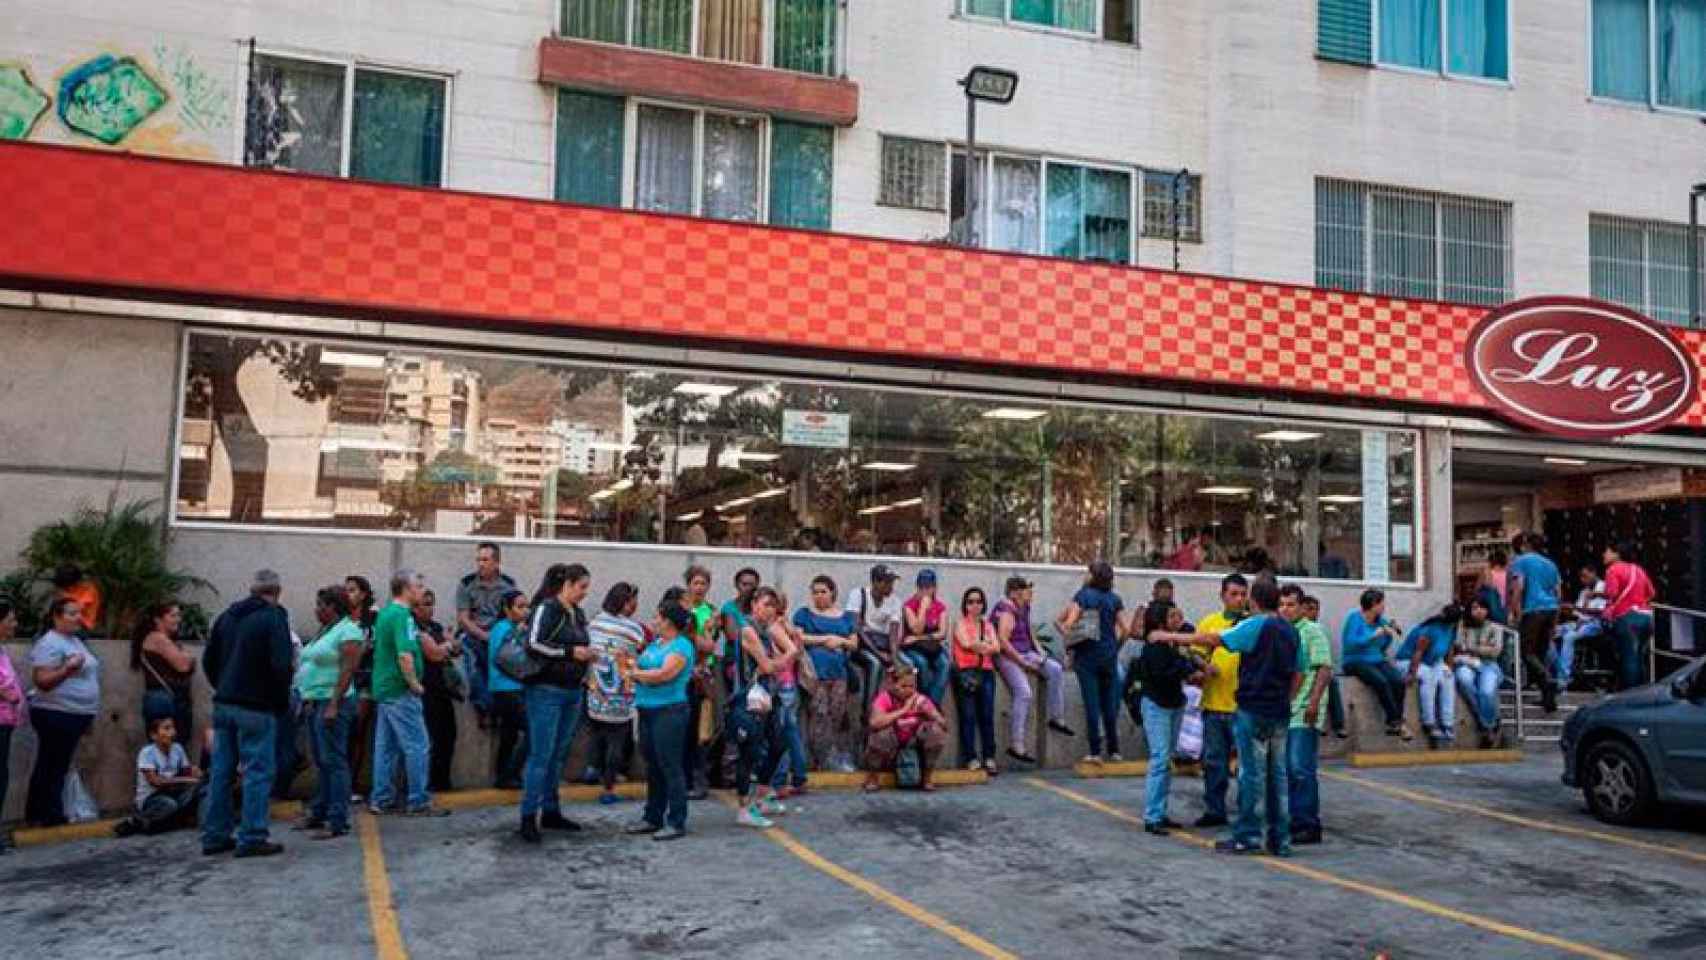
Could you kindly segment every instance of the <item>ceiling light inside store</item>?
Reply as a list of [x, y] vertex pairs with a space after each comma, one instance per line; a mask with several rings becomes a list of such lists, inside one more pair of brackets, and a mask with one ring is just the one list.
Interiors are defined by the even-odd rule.
[[728, 510], [748, 505], [754, 501], [754, 497], [749, 496], [739, 498], [717, 505], [716, 509], [721, 510]]
[[882, 472], [906, 472], [916, 469], [916, 464], [900, 462], [880, 461], [874, 461], [862, 464], [861, 468], [866, 470]]
[[1583, 466], [1587, 465], [1588, 461], [1584, 459], [1555, 456], [1547, 456], [1542, 459], [1544, 463], [1563, 466]]
[[703, 511], [696, 511], [689, 513], [680, 515], [674, 518], [678, 522], [690, 522], [698, 520], [702, 517]]
[[1206, 486], [1195, 491], [1200, 494], [1214, 496], [1239, 496], [1246, 495], [1252, 492], [1252, 488], [1237, 486]]
[[783, 495], [787, 493], [789, 488], [784, 486], [765, 490], [752, 495], [750, 499], [755, 500], [767, 499]]
[[1361, 503], [1363, 498], [1359, 495], [1339, 494], [1332, 494], [1319, 497], [1320, 503], [1335, 504], [1354, 504]]
[[721, 398], [735, 392], [739, 387], [731, 385], [689, 381], [679, 385], [674, 389], [675, 393], [712, 398]]
[[905, 500], [893, 502], [890, 506], [897, 509], [918, 506], [923, 503], [923, 497], [916, 497]]
[[385, 361], [384, 355], [365, 354], [331, 350], [322, 350], [319, 359], [322, 364], [335, 365], [351, 368], [375, 369], [384, 367]]
[[1282, 443], [1297, 442], [1318, 439], [1324, 435], [1320, 433], [1294, 430], [1277, 430], [1256, 435], [1255, 439]]
[[745, 461], [764, 462], [772, 462], [780, 459], [781, 454], [774, 452], [742, 452], [738, 454], [738, 459]]
[[870, 516], [880, 514], [894, 509], [892, 505], [881, 505], [862, 509], [857, 512], [859, 516]]
[[1033, 408], [1011, 407], [997, 407], [984, 412], [982, 417], [989, 419], [1016, 421], [1027, 421], [1036, 419], [1047, 415], [1047, 411]]

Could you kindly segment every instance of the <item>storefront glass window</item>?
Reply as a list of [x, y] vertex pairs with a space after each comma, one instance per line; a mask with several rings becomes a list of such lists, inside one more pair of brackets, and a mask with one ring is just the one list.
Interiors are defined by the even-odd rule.
[[177, 521], [408, 531], [486, 537], [637, 542], [1079, 565], [1105, 555], [1123, 567], [1187, 571], [1270, 570], [1282, 575], [1413, 583], [1417, 575], [1416, 438], [1412, 433], [1059, 404], [648, 369], [621, 369], [375, 345], [250, 338], [199, 332], [191, 336], [178, 471]]

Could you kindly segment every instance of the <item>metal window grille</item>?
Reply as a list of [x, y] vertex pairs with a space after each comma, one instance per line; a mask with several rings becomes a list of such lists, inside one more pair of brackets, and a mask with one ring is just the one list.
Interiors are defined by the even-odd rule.
[[[1173, 210], [1175, 199], [1175, 171], [1143, 169], [1142, 173], [1143, 183], [1142, 236], [1149, 238], [1171, 239], [1173, 235]], [[1177, 185], [1177, 198], [1179, 202], [1178, 227], [1180, 240], [1200, 243], [1202, 238], [1201, 215], [1201, 176], [1189, 173]]]
[[[1666, 324], [1690, 325], [1688, 288], [1689, 276], [1686, 225], [1597, 215], [1590, 216], [1590, 291], [1593, 296], [1621, 304]], [[1706, 264], [1706, 242], [1701, 243], [1701, 262]], [[1702, 301], [1706, 303], [1706, 284], [1702, 284]]]
[[936, 211], [945, 210], [946, 173], [945, 168], [946, 148], [944, 143], [885, 136], [882, 141], [881, 185], [878, 202], [886, 205]]
[[1320, 286], [1369, 293], [1442, 300], [1491, 306], [1510, 300], [1512, 291], [1511, 206], [1502, 202], [1322, 178], [1316, 181], [1316, 283]]

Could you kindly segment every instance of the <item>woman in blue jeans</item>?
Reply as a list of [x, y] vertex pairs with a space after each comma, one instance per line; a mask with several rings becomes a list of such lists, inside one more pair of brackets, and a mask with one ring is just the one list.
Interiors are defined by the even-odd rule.
[[1141, 718], [1148, 751], [1148, 767], [1145, 784], [1144, 828], [1148, 833], [1164, 836], [1181, 825], [1167, 816], [1171, 777], [1171, 763], [1186, 702], [1183, 686], [1187, 682], [1200, 682], [1201, 676], [1194, 662], [1170, 643], [1149, 642], [1150, 635], [1159, 632], [1177, 634], [1185, 628], [1183, 614], [1172, 601], [1158, 600], [1150, 603], [1144, 612], [1141, 633], [1144, 646], [1130, 668], [1141, 685]]
[[525, 770], [519, 834], [529, 844], [542, 841], [541, 829], [578, 831], [580, 826], [562, 815], [558, 790], [570, 748], [583, 716], [583, 687], [587, 664], [592, 658], [586, 618], [579, 606], [591, 587], [590, 572], [581, 564], [552, 564], [534, 597], [533, 612], [526, 629], [526, 650], [540, 663], [536, 674], [526, 679], [524, 697], [530, 748]]
[[[995, 659], [1000, 651], [1000, 641], [994, 625], [987, 617], [987, 598], [980, 588], [972, 587], [963, 594], [961, 618], [953, 630], [952, 656], [955, 667], [955, 696], [959, 719], [960, 762], [970, 770], [982, 769], [992, 776], [998, 774], [994, 725], [995, 687]], [[981, 753], [975, 748], [981, 740]]]
[[[1114, 574], [1111, 564], [1097, 560], [1089, 566], [1085, 583], [1056, 622], [1063, 636], [1069, 636], [1082, 617], [1095, 616], [1097, 627], [1093, 638], [1073, 646], [1070, 651], [1073, 669], [1079, 680], [1088, 729], [1089, 751], [1085, 762], [1119, 761], [1118, 716], [1120, 701], [1117, 688], [1117, 664], [1118, 638], [1129, 629], [1121, 598], [1113, 592]], [[1105, 730], [1106, 754], [1102, 749]]]
[[676, 840], [686, 835], [687, 793], [684, 740], [690, 734], [688, 690], [696, 649], [689, 638], [694, 628], [694, 615], [677, 603], [660, 609], [655, 626], [658, 638], [646, 646], [635, 661], [622, 664], [622, 672], [633, 685], [640, 725], [642, 754], [647, 776], [647, 801], [641, 820], [626, 829], [629, 834], [649, 834], [657, 841]]

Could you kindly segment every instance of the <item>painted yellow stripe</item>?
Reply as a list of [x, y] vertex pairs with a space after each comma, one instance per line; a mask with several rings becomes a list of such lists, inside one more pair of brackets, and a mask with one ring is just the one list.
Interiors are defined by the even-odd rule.
[[1455, 812], [1474, 814], [1510, 824], [1557, 834], [1601, 841], [1651, 853], [1667, 855], [1706, 864], [1706, 853], [1639, 840], [1599, 830], [1548, 822], [1472, 804], [1442, 799], [1431, 795], [1388, 785], [1341, 773], [1323, 770], [1318, 774], [1324, 778], [1350, 783], [1397, 798]]
[[[894, 893], [866, 878], [826, 859], [778, 826], [760, 832], [766, 837], [806, 864], [853, 888], [914, 921], [941, 933], [978, 955], [993, 960], [1019, 960], [1016, 955]], [[719, 798], [733, 809], [737, 809], [734, 799], [726, 794]]]
[[[1366, 895], [1420, 912], [1527, 942], [1548, 947], [1593, 960], [1629, 960], [1622, 955], [1455, 909], [1380, 886], [1365, 883], [1299, 864], [1291, 860], [1260, 856], [1251, 859], [1267, 868]], [[1031, 777], [1026, 782], [1119, 820], [1141, 826], [1141, 818], [1069, 789]], [[1183, 831], [1175, 831], [1171, 835], [1201, 847], [1213, 847], [1212, 842]]]
[[1379, 768], [1490, 763], [1511, 763], [1522, 762], [1526, 755], [1522, 750], [1511, 749], [1507, 750], [1462, 750], [1370, 752], [1350, 753], [1348, 760], [1351, 767], [1364, 768]]
[[377, 960], [408, 960], [392, 895], [381, 842], [378, 820], [370, 814], [362, 813], [355, 818], [363, 856], [364, 885], [368, 904]]

